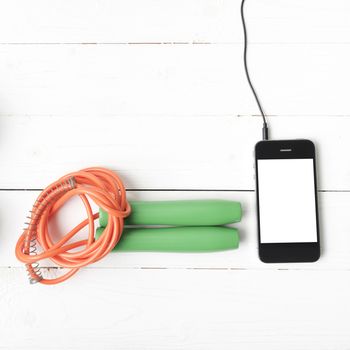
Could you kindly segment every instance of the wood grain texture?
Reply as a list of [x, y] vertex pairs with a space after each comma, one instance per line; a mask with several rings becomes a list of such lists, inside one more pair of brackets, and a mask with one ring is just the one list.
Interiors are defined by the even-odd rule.
[[[253, 152], [255, 143], [261, 138], [262, 119], [255, 117], [219, 116], [162, 116], [154, 117], [138, 116], [70, 117], [52, 116], [34, 117], [30, 116], [2, 117], [2, 144], [5, 146], [0, 149], [1, 164], [9, 171], [0, 172], [0, 188], [17, 189], [43, 188], [67, 172], [90, 166], [105, 166], [116, 170], [122, 177], [129, 189], [192, 189], [255, 190]], [[334, 157], [337, 153], [350, 147], [348, 132], [350, 125], [350, 117], [301, 117], [270, 117], [272, 137], [285, 138], [310, 138], [316, 143], [318, 153], [319, 185], [320, 190], [350, 190], [350, 164], [341, 157]]]
[[[1, 0], [0, 5], [0, 43], [148, 43], [152, 42], [165, 43], [194, 43], [242, 42], [242, 33], [239, 10], [240, 0], [179, 0], [175, 2], [171, 0], [130, 0], [126, 1], [100, 0], [53, 0], [49, 2], [44, 0]], [[266, 43], [348, 43], [350, 26], [348, 19], [350, 5], [347, 0], [320, 0], [296, 1], [284, 0], [277, 1], [269, 0], [250, 0], [246, 5], [250, 36], [253, 42]]]
[[[0, 115], [12, 115], [46, 116], [57, 115], [68, 117], [75, 115], [86, 116], [121, 115], [216, 115], [247, 115], [259, 113], [244, 75], [241, 44], [222, 44], [218, 45], [0, 45], [0, 74], [2, 83], [0, 87]], [[327, 116], [339, 116], [350, 115], [347, 87], [350, 76], [348, 65], [350, 58], [350, 44], [314, 45], [296, 44], [290, 45], [278, 44], [264, 45], [260, 44], [250, 47], [249, 62], [256, 86], [268, 115]]]
[[[190, 191], [149, 191], [145, 192], [137, 191], [128, 192], [128, 198], [136, 200], [203, 199], [218, 198], [241, 201], [243, 209], [243, 217], [241, 222], [235, 225], [239, 230], [241, 240], [239, 249], [235, 250], [215, 253], [190, 254], [172, 253], [117, 253], [111, 254], [93, 266], [100, 268], [125, 268], [129, 269], [142, 268], [199, 269], [251, 269], [266, 270], [270, 269], [323, 270], [335, 270], [350, 271], [349, 249], [350, 243], [350, 223], [344, 219], [348, 214], [350, 199], [350, 193], [319, 193], [320, 217], [320, 227], [322, 244], [322, 257], [319, 262], [312, 264], [264, 264], [258, 259], [255, 201], [255, 192], [210, 192], [202, 191], [198, 192]], [[25, 218], [39, 192], [35, 191], [1, 191], [0, 196], [0, 204], [3, 209], [0, 230], [3, 234], [2, 239], [3, 243], [0, 247], [0, 267], [11, 266], [19, 267], [23, 265], [14, 258], [14, 249], [18, 236], [21, 232]], [[82, 204], [78, 199], [65, 207], [55, 221], [51, 231], [52, 237], [59, 237], [87, 217]], [[298, 217], [291, 214], [291, 219], [288, 224], [298, 229]], [[80, 237], [86, 237], [87, 233], [85, 230]], [[43, 262], [42, 266], [52, 266]], [[23, 283], [27, 278], [23, 273]]]
[[250, 349], [258, 347], [269, 349], [347, 349], [350, 341], [350, 324], [346, 321], [350, 312], [349, 291], [349, 271], [248, 271], [150, 270], [112, 270], [88, 269], [80, 277], [53, 288], [23, 284], [21, 270], [0, 268], [2, 311], [0, 322], [2, 335], [1, 346], [5, 349], [166, 349]]

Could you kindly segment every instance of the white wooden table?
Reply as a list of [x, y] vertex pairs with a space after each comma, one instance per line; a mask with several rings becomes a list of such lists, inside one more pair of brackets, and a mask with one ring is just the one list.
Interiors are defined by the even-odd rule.
[[[322, 237], [322, 257], [316, 264], [263, 264], [258, 259], [252, 151], [261, 134], [261, 120], [244, 75], [242, 59], [242, 33], [238, 0], [0, 0], [0, 349], [350, 349], [350, 164], [349, 160], [350, 134], [350, 2], [346, 0], [247, 0], [246, 12], [250, 38], [249, 61], [252, 77], [269, 117], [272, 138], [311, 138], [318, 148], [319, 193]], [[70, 280], [58, 286], [29, 285], [24, 268], [14, 257], [14, 246], [29, 210], [40, 189], [67, 172], [94, 165], [110, 167], [122, 176], [129, 190], [128, 197], [136, 199], [183, 199], [222, 198], [242, 201], [244, 216], [240, 224], [241, 244], [239, 250], [208, 254], [114, 253], [99, 263], [84, 269]], [[80, 202], [74, 202], [61, 213], [57, 226], [62, 231], [84, 217]], [[291, 216], [290, 225], [298, 226], [298, 218]]]

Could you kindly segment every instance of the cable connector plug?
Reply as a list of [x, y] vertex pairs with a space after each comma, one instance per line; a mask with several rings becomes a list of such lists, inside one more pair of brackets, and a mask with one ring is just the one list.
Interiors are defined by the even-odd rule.
[[264, 123], [262, 130], [262, 139], [264, 140], [268, 140], [269, 138], [269, 136], [268, 127], [266, 123]]

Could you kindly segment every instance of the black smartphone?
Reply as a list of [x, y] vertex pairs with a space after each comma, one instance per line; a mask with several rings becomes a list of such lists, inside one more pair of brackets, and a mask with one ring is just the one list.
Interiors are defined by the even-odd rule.
[[256, 144], [255, 151], [256, 186], [258, 223], [259, 253], [260, 258], [263, 262], [270, 263], [297, 262], [313, 262], [319, 259], [320, 255], [319, 228], [317, 197], [315, 147], [310, 140], [277, 140], [275, 141], [262, 141]]

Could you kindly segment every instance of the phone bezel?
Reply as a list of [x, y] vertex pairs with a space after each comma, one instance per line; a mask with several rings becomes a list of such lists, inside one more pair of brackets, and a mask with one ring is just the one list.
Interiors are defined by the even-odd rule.
[[[303, 262], [313, 262], [318, 260], [320, 256], [320, 243], [318, 207], [316, 166], [315, 147], [312, 141], [303, 139], [301, 140], [284, 140], [262, 141], [258, 142], [255, 147], [256, 190], [257, 208], [258, 233], [259, 247], [259, 256], [261, 261], [268, 263]], [[308, 159], [313, 158], [314, 178], [314, 187], [316, 216], [317, 242], [299, 243], [261, 243], [260, 234], [260, 221], [259, 198], [259, 188], [258, 159]], [[287, 150], [291, 151], [281, 151], [281, 149]]]

